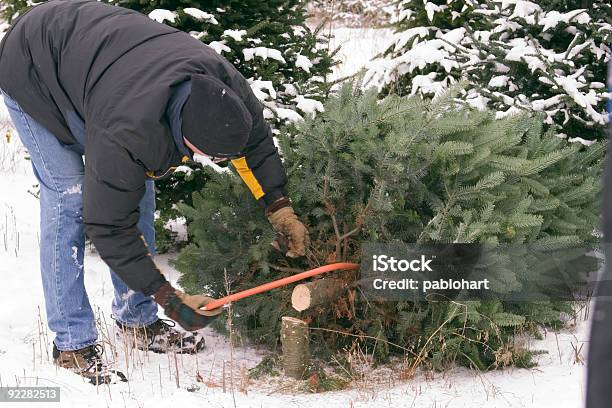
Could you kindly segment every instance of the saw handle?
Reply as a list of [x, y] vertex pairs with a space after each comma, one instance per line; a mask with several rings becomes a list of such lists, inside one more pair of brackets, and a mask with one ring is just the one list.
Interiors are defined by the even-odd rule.
[[280, 287], [298, 281], [314, 276], [337, 270], [354, 270], [359, 268], [359, 264], [341, 262], [343, 263], [335, 263], [326, 265], [303, 272], [287, 277], [270, 282], [239, 292], [230, 295], [207, 303], [201, 310], [208, 311], [219, 308], [228, 303]]

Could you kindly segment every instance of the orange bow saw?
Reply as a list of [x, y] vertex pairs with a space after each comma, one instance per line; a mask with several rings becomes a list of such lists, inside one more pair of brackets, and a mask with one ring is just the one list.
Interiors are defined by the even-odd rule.
[[230, 295], [213, 301], [201, 308], [201, 310], [210, 311], [223, 306], [228, 303], [270, 290], [298, 281], [314, 276], [337, 270], [354, 270], [359, 268], [359, 264], [351, 263], [333, 263], [309, 270], [287, 277], [270, 282], [239, 292]]

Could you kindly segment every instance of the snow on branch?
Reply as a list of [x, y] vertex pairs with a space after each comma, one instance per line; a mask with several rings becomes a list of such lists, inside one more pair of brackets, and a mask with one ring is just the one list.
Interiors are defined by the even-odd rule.
[[405, 0], [401, 3], [394, 40], [383, 56], [373, 60], [363, 79], [367, 86], [391, 89], [403, 88], [402, 93], [432, 98], [458, 81], [463, 81], [468, 85], [462, 97], [466, 103], [480, 109], [488, 108], [496, 110], [500, 118], [522, 111], [541, 111], [546, 123], [567, 127], [570, 138], [593, 138], [594, 132], [600, 132], [608, 119], [605, 112], [606, 92], [606, 65], [612, 56], [608, 45], [612, 40], [612, 25], [604, 18], [595, 19], [584, 9], [571, 10], [567, 12], [547, 11], [536, 2], [521, 0], [466, 1], [460, 0], [447, 0], [444, 6], [421, 0]]

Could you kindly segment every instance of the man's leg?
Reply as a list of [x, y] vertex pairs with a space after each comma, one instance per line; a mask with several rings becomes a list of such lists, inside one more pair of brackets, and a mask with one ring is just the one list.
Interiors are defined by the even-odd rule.
[[[157, 313], [158, 307], [151, 297], [144, 296], [141, 292], [137, 292], [130, 290], [118, 276], [111, 270], [111, 277], [115, 290], [115, 294], [112, 305], [112, 309], [116, 320], [126, 326], [133, 327], [138, 327], [147, 326], [158, 320]], [[138, 228], [142, 233], [151, 254], [155, 256], [155, 232], [154, 223], [155, 201], [155, 189], [153, 180], [146, 181], [146, 192], [140, 203], [140, 216], [138, 224]]]
[[4, 95], [5, 103], [22, 142], [29, 152], [35, 175], [40, 183], [41, 232], [40, 241], [40, 262], [47, 317], [49, 327], [56, 335], [54, 342], [59, 350], [76, 350], [94, 344], [98, 338], [93, 314], [84, 285], [83, 262], [85, 237], [82, 222], [82, 182], [84, 169], [82, 157], [77, 153], [68, 149], [57, 140], [55, 136], [24, 112], [15, 101]]

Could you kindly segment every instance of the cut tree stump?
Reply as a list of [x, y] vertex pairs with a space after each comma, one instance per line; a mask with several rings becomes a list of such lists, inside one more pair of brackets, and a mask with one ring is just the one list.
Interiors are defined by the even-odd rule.
[[346, 281], [336, 278], [324, 278], [303, 284], [296, 285], [293, 291], [291, 299], [293, 308], [298, 311], [303, 311], [314, 306], [330, 303], [337, 299], [348, 287]]
[[302, 379], [305, 371], [310, 361], [309, 335], [309, 331], [307, 323], [299, 319], [286, 316], [282, 317], [281, 328], [281, 338], [283, 358], [283, 364], [285, 375], [295, 379]]

